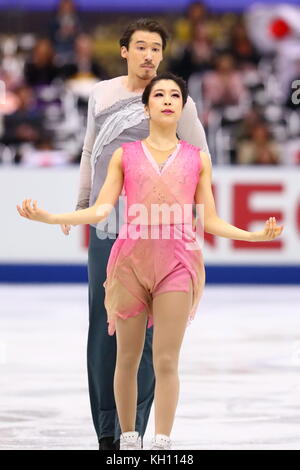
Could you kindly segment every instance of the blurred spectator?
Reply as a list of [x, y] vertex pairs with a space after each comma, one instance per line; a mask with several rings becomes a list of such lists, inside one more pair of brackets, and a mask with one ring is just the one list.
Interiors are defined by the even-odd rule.
[[260, 55], [255, 47], [251, 42], [249, 38], [243, 21], [238, 21], [233, 27], [231, 32], [230, 45], [230, 49], [233, 56], [239, 68], [256, 67], [260, 59]]
[[183, 79], [188, 80], [193, 73], [199, 72], [204, 72], [212, 68], [211, 61], [212, 63], [213, 54], [212, 45], [208, 35], [207, 25], [201, 21], [194, 23], [192, 29], [192, 40], [182, 52], [180, 57], [171, 61], [169, 67], [172, 72], [182, 77]]
[[243, 119], [239, 124], [235, 130], [235, 135], [234, 137], [236, 141], [241, 141], [246, 139], [250, 139], [251, 134], [254, 127], [259, 124], [264, 124], [264, 119], [261, 113], [258, 109], [254, 108], [251, 108], [245, 115]]
[[238, 145], [237, 159], [237, 163], [242, 164], [252, 164], [275, 165], [280, 163], [280, 147], [271, 137], [270, 133], [266, 125], [262, 123], [257, 123], [252, 129], [250, 133], [250, 138], [243, 141]]
[[9, 37], [1, 38], [0, 47], [0, 80], [4, 81], [6, 86], [6, 90], [10, 90], [20, 85], [23, 81], [23, 59], [20, 53], [18, 46], [17, 38], [13, 36]]
[[196, 23], [200, 22], [204, 22], [206, 20], [207, 16], [207, 9], [205, 5], [202, 2], [198, 1], [192, 1], [187, 7], [187, 12], [186, 14], [187, 18], [192, 28]]
[[54, 45], [56, 56], [57, 65], [63, 65], [73, 60], [75, 44], [75, 40], [81, 29], [81, 28], [75, 4], [73, 0], [60, 0], [54, 21], [50, 25], [50, 36]]
[[90, 36], [86, 34], [82, 33], [75, 39], [75, 52], [74, 56], [73, 61], [66, 64], [61, 68], [60, 72], [63, 79], [79, 79], [82, 77], [91, 77], [96, 78], [100, 80], [108, 79], [109, 77], [106, 71], [93, 56], [92, 47], [92, 42]]
[[34, 143], [37, 142], [41, 135], [43, 127], [43, 115], [37, 108], [32, 88], [22, 84], [15, 92], [18, 100], [18, 107], [16, 111], [11, 114], [4, 117], [4, 131], [1, 140], [5, 145], [18, 144], [25, 142], [30, 142]]
[[59, 166], [68, 164], [72, 162], [69, 154], [65, 150], [57, 149], [54, 147], [51, 134], [44, 132], [40, 137], [33, 148], [29, 146], [24, 148], [22, 154], [22, 164], [25, 166], [29, 166], [33, 167], [40, 166]]
[[24, 70], [24, 77], [27, 84], [33, 87], [43, 85], [49, 85], [53, 80], [59, 76], [59, 71], [58, 67], [54, 63], [54, 50], [52, 45], [48, 38], [40, 38], [37, 42], [32, 52], [32, 57], [25, 63]]
[[186, 9], [185, 16], [180, 18], [174, 22], [173, 28], [175, 37], [179, 42], [186, 43], [192, 40], [192, 34], [194, 26], [199, 22], [204, 23], [207, 19], [207, 11], [206, 6], [202, 3], [197, 1], [193, 1], [188, 5]]
[[220, 118], [222, 123], [226, 125], [232, 122], [238, 122], [244, 116], [248, 109], [250, 100], [249, 93], [243, 82], [243, 78], [241, 72], [236, 69], [233, 57], [228, 53], [223, 53], [215, 58], [215, 70], [204, 73], [201, 82], [201, 102], [200, 117], [203, 124], [207, 128], [210, 118], [212, 118], [211, 112], [213, 109], [215, 117], [213, 119], [217, 122]]
[[239, 105], [240, 102], [247, 97], [247, 90], [243, 83], [242, 76], [240, 72], [235, 67], [235, 62], [233, 57], [228, 53], [223, 53], [217, 57], [215, 61], [215, 70], [205, 74], [203, 78], [203, 93], [204, 101], [209, 108], [213, 106], [222, 107], [229, 105]]

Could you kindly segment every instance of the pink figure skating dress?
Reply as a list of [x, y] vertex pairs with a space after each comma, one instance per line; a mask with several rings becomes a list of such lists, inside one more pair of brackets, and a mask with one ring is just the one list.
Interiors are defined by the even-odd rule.
[[[164, 163], [162, 170], [142, 140], [123, 144], [122, 165], [124, 173], [124, 184], [125, 204], [124, 223], [111, 250], [107, 266], [107, 277], [103, 285], [105, 289], [105, 306], [108, 314], [116, 315], [124, 319], [135, 316], [146, 310], [148, 317], [148, 328], [153, 325], [152, 298], [163, 292], [178, 291], [189, 291], [189, 285], [192, 280], [193, 298], [188, 324], [194, 318], [205, 284], [205, 270], [201, 248], [195, 236], [193, 209], [194, 197], [199, 178], [201, 163], [198, 147], [181, 140], [173, 153]], [[153, 207], [160, 208], [162, 204], [176, 208], [166, 220], [159, 211], [152, 211]]]

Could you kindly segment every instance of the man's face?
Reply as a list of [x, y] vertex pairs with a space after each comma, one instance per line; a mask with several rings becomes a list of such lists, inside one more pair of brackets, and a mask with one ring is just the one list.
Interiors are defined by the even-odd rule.
[[128, 73], [136, 75], [139, 79], [150, 81], [155, 75], [156, 77], [158, 67], [163, 57], [162, 52], [162, 38], [158, 33], [145, 31], [135, 31], [131, 37], [128, 49], [124, 46], [121, 49], [121, 56], [127, 59]]

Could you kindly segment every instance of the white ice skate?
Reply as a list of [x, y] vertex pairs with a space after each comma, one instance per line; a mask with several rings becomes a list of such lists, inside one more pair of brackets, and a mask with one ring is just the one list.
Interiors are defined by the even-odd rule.
[[141, 450], [141, 436], [139, 436], [139, 433], [135, 431], [130, 431], [132, 432], [126, 432], [121, 434], [120, 437], [120, 450]]
[[171, 450], [172, 448], [172, 442], [169, 436], [162, 434], [156, 434], [154, 439], [152, 441], [152, 445], [150, 449], [153, 450]]

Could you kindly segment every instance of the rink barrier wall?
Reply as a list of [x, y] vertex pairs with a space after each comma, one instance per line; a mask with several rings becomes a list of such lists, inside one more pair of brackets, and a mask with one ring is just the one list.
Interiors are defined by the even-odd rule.
[[[284, 224], [284, 231], [280, 237], [270, 242], [253, 243], [219, 237], [205, 233], [205, 240], [202, 247], [207, 276], [207, 283], [249, 283], [298, 284], [300, 279], [300, 167], [290, 165], [273, 167], [263, 166], [214, 166], [212, 188], [219, 217], [231, 224], [245, 230], [255, 231], [263, 229], [266, 220], [271, 216], [275, 216], [279, 225]], [[88, 257], [89, 233], [89, 225], [82, 225], [72, 228], [68, 236], [64, 235], [59, 226], [43, 224], [27, 220], [20, 216], [15, 206], [27, 198], [37, 199], [39, 207], [54, 213], [70, 212], [76, 208], [79, 182], [79, 165], [40, 168], [19, 166], [2, 166], [0, 173], [1, 223], [0, 238], [0, 282], [87, 282], [86, 266]]]

